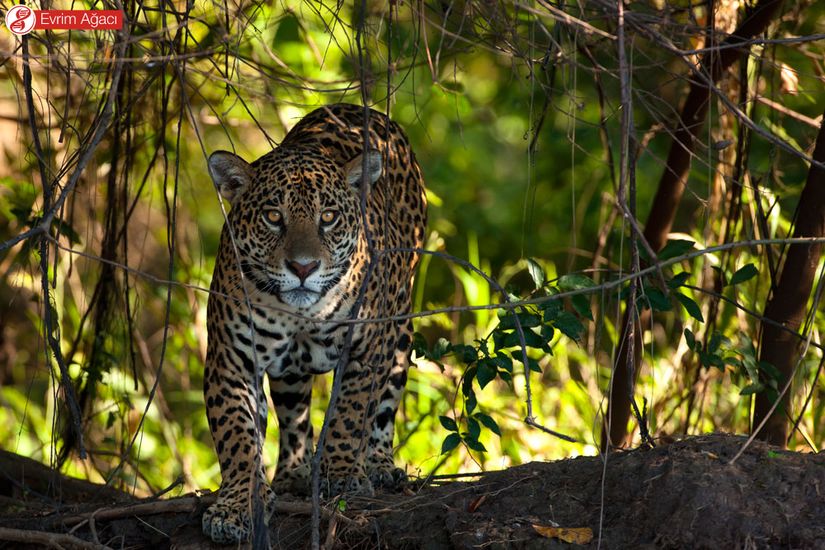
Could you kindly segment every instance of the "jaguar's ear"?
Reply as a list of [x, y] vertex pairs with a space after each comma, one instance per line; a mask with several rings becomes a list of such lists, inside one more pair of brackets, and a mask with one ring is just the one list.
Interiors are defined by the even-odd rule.
[[[345, 170], [347, 182], [351, 185], [359, 189], [364, 180], [363, 175], [364, 155], [360, 154], [346, 164]], [[370, 150], [367, 154], [367, 167], [368, 171], [366, 179], [367, 185], [372, 185], [381, 177], [383, 168], [383, 161], [382, 156], [378, 151]]]
[[250, 165], [240, 157], [230, 152], [224, 151], [216, 151], [210, 155], [208, 162], [210, 174], [222, 197], [232, 204], [245, 188], [251, 182], [253, 171]]

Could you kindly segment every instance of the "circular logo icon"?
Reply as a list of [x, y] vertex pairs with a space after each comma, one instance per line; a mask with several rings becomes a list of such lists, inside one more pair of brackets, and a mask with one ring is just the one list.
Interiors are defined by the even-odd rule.
[[29, 33], [34, 28], [36, 20], [36, 15], [33, 10], [23, 5], [14, 5], [6, 14], [5, 19], [5, 23], [11, 32], [17, 35], [24, 35]]

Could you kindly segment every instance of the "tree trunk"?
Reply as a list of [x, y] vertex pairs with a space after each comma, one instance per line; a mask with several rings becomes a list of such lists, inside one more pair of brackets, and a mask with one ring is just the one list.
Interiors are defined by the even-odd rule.
[[[804, 317], [822, 251], [822, 243], [789, 245], [785, 262], [774, 293], [768, 301], [764, 313], [765, 319], [773, 321], [797, 333]], [[825, 170], [812, 164], [799, 201], [793, 238], [825, 237]], [[760, 352], [760, 360], [770, 363], [778, 370], [780, 377], [776, 382], [779, 392], [793, 375], [800, 341], [797, 335], [781, 329], [776, 325], [763, 323]], [[771, 415], [771, 409], [777, 397], [776, 392], [768, 389], [756, 395], [753, 428], [757, 430], [762, 421], [767, 419], [758, 437], [772, 444], [785, 447], [788, 439], [788, 416], [791, 391], [786, 392]], [[820, 128], [812, 158], [818, 163], [825, 163], [825, 120]]]
[[[689, 94], [681, 110], [677, 126], [673, 131], [672, 143], [643, 234], [652, 249], [658, 253], [665, 245], [687, 182], [696, 139], [704, 124], [710, 101], [710, 90], [702, 78], [693, 77], [690, 82]], [[608, 402], [607, 417], [603, 430], [601, 448], [606, 451], [608, 444], [613, 447], [623, 446], [626, 438], [632, 392], [638, 368], [628, 364], [627, 337], [630, 332], [627, 326], [628, 316], [625, 314], [620, 332], [621, 339], [615, 361], [612, 382], [613, 390]], [[724, 72], [741, 56], [740, 49], [725, 46], [741, 43], [763, 32], [774, 18], [783, 0], [761, 0], [745, 18], [741, 25], [721, 44], [721, 49], [705, 54], [699, 68], [711, 82], [716, 83]], [[643, 329], [649, 325], [649, 309], [640, 314], [640, 325]], [[638, 327], [636, 332], [637, 343], [643, 337]], [[642, 346], [636, 345], [634, 350], [640, 350]]]

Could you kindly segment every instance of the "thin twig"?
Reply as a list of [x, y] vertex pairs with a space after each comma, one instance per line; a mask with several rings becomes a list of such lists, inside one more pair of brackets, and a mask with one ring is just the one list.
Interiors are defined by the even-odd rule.
[[[774, 401], [770, 409], [758, 425], [753, 428], [751, 434], [746, 442], [732, 459], [727, 463], [733, 465], [738, 459], [759, 435], [760, 432], [765, 425], [772, 417], [777, 408], [782, 402], [784, 397], [787, 393], [792, 385], [797, 372], [806, 356], [813, 337], [815, 325], [812, 322], [808, 330], [808, 334], [803, 348], [786, 382], [781, 391]], [[811, 310], [812, 311], [817, 311], [825, 288], [825, 266], [823, 266], [819, 276]]]
[[[538, 0], [539, 4], [550, 13], [557, 22], [576, 27], [587, 34], [594, 34], [610, 40], [617, 40], [616, 36], [597, 28], [582, 20], [574, 17], [554, 6], [548, 0]], [[534, 14], [535, 15], [545, 15], [528, 5], [518, 4], [519, 8]]]
[[815, 118], [808, 117], [762, 95], [756, 95], [754, 99], [759, 102], [779, 112], [814, 128], [820, 128], [822, 122], [823, 116], [821, 115]]
[[[65, 516], [55, 516], [55, 522], [65, 525], [73, 525], [87, 521], [93, 516], [100, 521], [106, 521], [136, 516], [144, 516], [161, 514], [190, 513], [202, 506], [213, 504], [217, 500], [218, 492], [213, 492], [198, 496], [189, 496], [166, 500], [159, 500], [95, 510], [94, 512], [74, 514]], [[303, 501], [289, 501], [278, 499], [273, 506], [276, 513], [296, 515], [309, 515], [313, 512], [311, 504]], [[321, 507], [323, 517], [328, 517], [331, 513], [327, 508]]]
[[[782, 331], [794, 335], [803, 341], [805, 337], [798, 332], [751, 309], [720, 293], [704, 288], [688, 284], [684, 284], [681, 288], [686, 288], [702, 294], [707, 295], [719, 300], [723, 301], [745, 313], [752, 318], [762, 323], [773, 326]], [[810, 342], [810, 346], [825, 352], [825, 345], [814, 342]]]
[[341, 517], [339, 513], [333, 512], [329, 520], [327, 530], [327, 534], [324, 543], [322, 547], [323, 550], [332, 550], [334, 547], [335, 540], [337, 532], [337, 527], [339, 518]]
[[[46, 358], [50, 364], [49, 356], [50, 352], [58, 366], [62, 386], [64, 390], [71, 419], [71, 424], [78, 441], [78, 450], [81, 458], [86, 458], [86, 453], [82, 430], [82, 415], [73, 383], [56, 334], [58, 319], [53, 319], [53, 312], [49, 276], [49, 240], [40, 239], [40, 264], [43, 311], [43, 326], [44, 338], [47, 343]], [[28, 43], [29, 37], [23, 35], [22, 42], [23, 68], [23, 78], [30, 128], [42, 186], [44, 212], [50, 209], [52, 198], [52, 186], [49, 181], [45, 159], [39, 135], [33, 96], [32, 76], [29, 55]]]
[[[364, 77], [364, 54], [361, 41], [361, 35], [364, 29], [366, 14], [366, 0], [363, 0], [356, 35], [361, 82], [363, 113], [362, 140], [362, 179], [360, 190], [359, 213], [367, 247], [368, 261], [358, 292], [356, 300], [348, 316], [351, 320], [357, 318], [363, 306], [367, 289], [374, 271], [376, 256], [376, 252], [367, 212], [367, 196], [370, 186], [369, 182], [370, 124], [370, 109], [367, 101]], [[325, 443], [328, 430], [336, 409], [344, 375], [349, 363], [355, 329], [355, 324], [347, 326], [344, 343], [334, 371], [333, 384], [315, 450], [311, 459], [311, 490], [312, 504], [311, 527], [311, 550], [320, 550], [320, 492], [321, 460], [325, 451]]]
[[[427, 310], [406, 314], [359, 319], [345, 318], [335, 318], [323, 319], [306, 316], [273, 306], [263, 305], [259, 307], [318, 323], [341, 324], [364, 324], [413, 319], [437, 315], [501, 309], [510, 310], [529, 305], [538, 305], [552, 301], [565, 299], [578, 295], [594, 294], [620, 287], [629, 281], [657, 273], [658, 267], [665, 268], [709, 254], [740, 248], [746, 248], [758, 246], [825, 243], [825, 237], [813, 237], [809, 238], [770, 238], [735, 241], [692, 251], [651, 265], [636, 273], [628, 274], [592, 287], [576, 289], [548, 296], [478, 305], [452, 306]], [[116, 262], [112, 262], [120, 268], [158, 284], [170, 284], [183, 288], [187, 288], [208, 294], [212, 293], [227, 298], [232, 298], [204, 287], [175, 281], [169, 281]], [[415, 252], [424, 255], [430, 255], [450, 261], [457, 260], [465, 262], [448, 254], [419, 248], [397, 248], [384, 250], [382, 254]], [[109, 261], [94, 255], [78, 251], [61, 245], [61, 249], [80, 256], [103, 262]], [[476, 268], [479, 273], [484, 273]]]
[[40, 547], [61, 548], [65, 546], [93, 550], [111, 550], [110, 547], [100, 544], [89, 542], [72, 535], [32, 530], [17, 529], [4, 527], [0, 527], [0, 541], [36, 545]]

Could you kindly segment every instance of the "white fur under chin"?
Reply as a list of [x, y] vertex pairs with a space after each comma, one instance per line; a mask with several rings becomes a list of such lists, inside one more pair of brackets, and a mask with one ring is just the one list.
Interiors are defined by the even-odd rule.
[[307, 308], [316, 304], [319, 300], [321, 295], [317, 292], [302, 288], [281, 292], [280, 297], [286, 304], [296, 308]]

